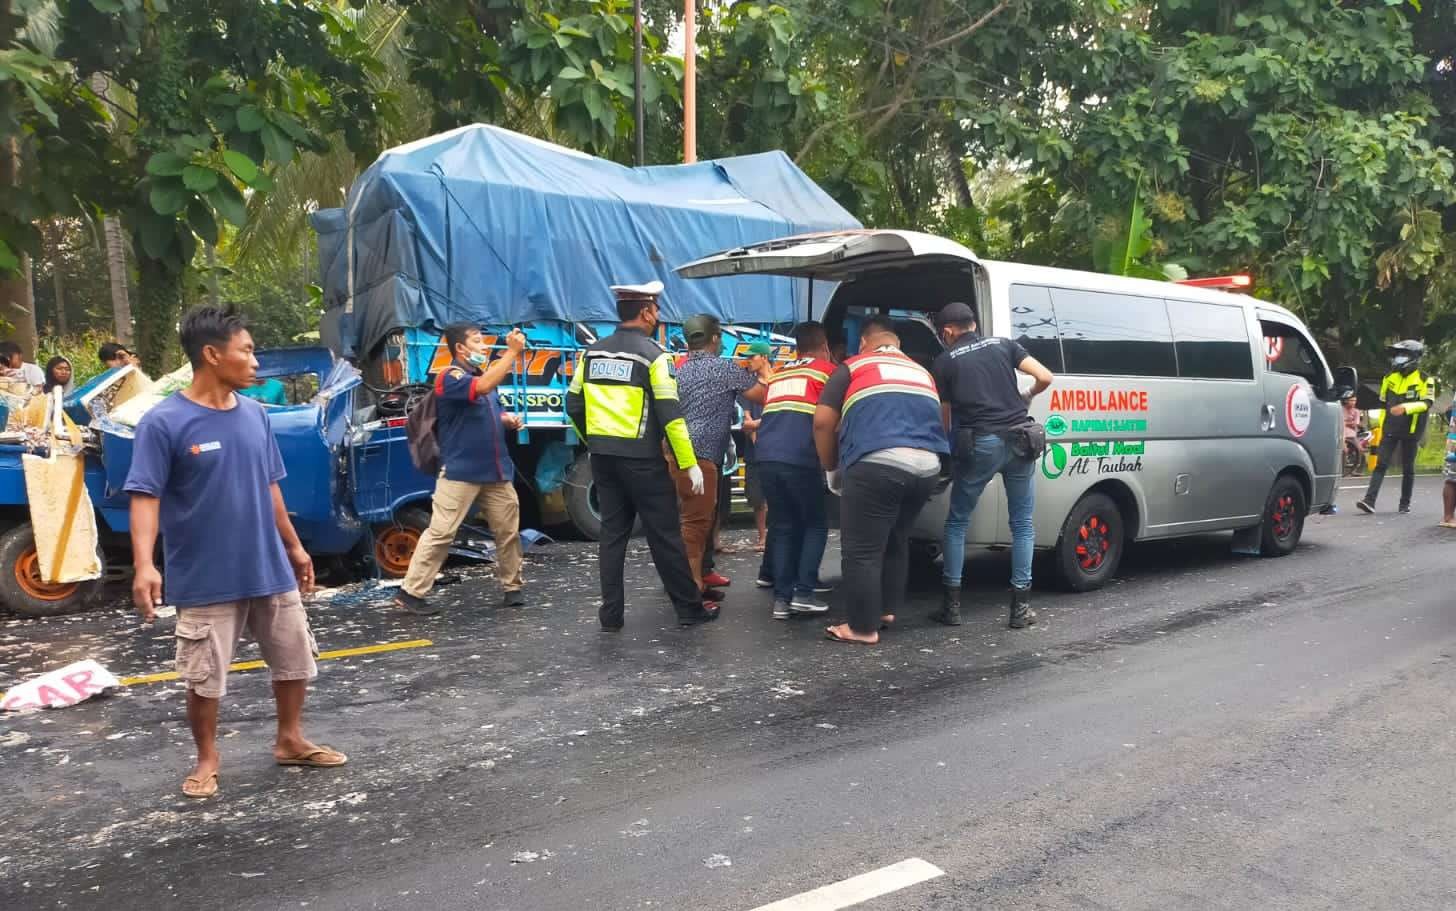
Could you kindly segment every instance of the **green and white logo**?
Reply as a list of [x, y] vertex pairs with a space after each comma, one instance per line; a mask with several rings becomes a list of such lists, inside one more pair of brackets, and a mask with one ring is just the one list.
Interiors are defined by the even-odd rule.
[[1068, 454], [1065, 446], [1060, 443], [1053, 442], [1048, 444], [1043, 454], [1041, 461], [1042, 472], [1047, 479], [1055, 479], [1061, 476], [1066, 470], [1068, 462]]
[[1051, 436], [1062, 436], [1068, 431], [1068, 423], [1065, 418], [1060, 415], [1051, 415], [1046, 422], [1044, 426], [1047, 434]]

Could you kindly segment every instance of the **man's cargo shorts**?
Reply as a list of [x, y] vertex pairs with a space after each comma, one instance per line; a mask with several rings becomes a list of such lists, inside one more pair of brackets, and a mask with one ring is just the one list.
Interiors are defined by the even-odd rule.
[[205, 698], [220, 698], [226, 693], [226, 680], [236, 647], [245, 629], [258, 645], [274, 681], [311, 680], [317, 676], [317, 648], [298, 590], [281, 594], [179, 609], [175, 633], [177, 641], [176, 661], [177, 673], [190, 690]]

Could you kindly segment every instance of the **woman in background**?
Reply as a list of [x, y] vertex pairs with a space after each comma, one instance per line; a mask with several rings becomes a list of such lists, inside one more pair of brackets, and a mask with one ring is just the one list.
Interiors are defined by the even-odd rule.
[[59, 355], [50, 359], [45, 366], [43, 392], [49, 395], [53, 389], [58, 387], [63, 390], [63, 395], [69, 395], [73, 388], [73, 368], [71, 362], [66, 358]]

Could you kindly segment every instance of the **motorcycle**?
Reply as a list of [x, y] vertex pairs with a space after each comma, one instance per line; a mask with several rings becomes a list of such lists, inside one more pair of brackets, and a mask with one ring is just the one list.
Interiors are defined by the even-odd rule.
[[1373, 436], [1373, 432], [1369, 430], [1362, 430], [1353, 439], [1347, 438], [1345, 444], [1343, 462], [1343, 473], [1345, 477], [1362, 476], [1365, 472], [1367, 457]]

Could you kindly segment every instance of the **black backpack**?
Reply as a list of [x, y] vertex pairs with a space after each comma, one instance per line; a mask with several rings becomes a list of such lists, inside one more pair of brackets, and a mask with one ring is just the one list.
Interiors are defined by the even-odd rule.
[[407, 407], [406, 432], [409, 451], [412, 461], [418, 470], [431, 477], [438, 476], [441, 466], [440, 451], [436, 434], [437, 422], [435, 395], [432, 387], [426, 387]]

